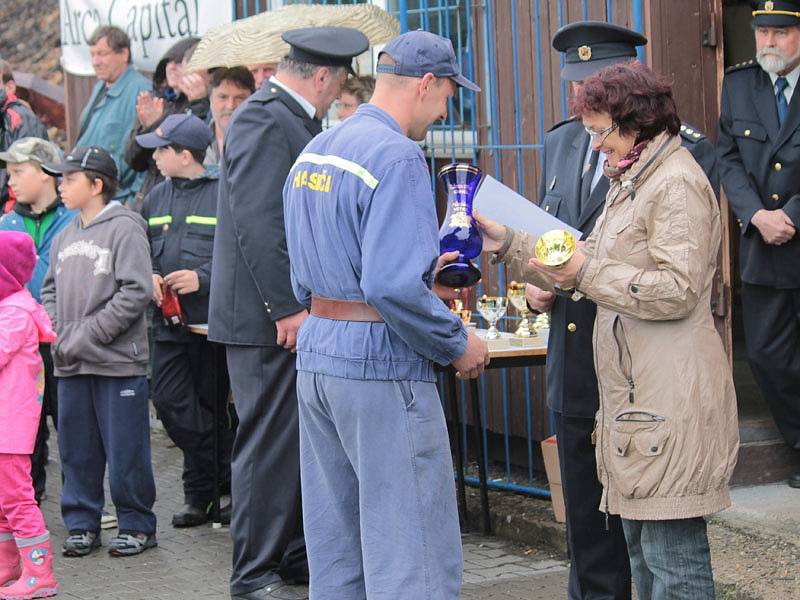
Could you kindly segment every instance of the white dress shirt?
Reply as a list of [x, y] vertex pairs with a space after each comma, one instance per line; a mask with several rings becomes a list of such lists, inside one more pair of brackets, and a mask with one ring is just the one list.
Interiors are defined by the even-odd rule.
[[[786, 78], [788, 85], [784, 91], [784, 94], [786, 98], [787, 104], [789, 104], [798, 82], [800, 78], [800, 65], [783, 77]], [[779, 74], [769, 72], [768, 74], [771, 80], [773, 86], [773, 90], [775, 90], [775, 85]]]
[[269, 82], [279, 87], [285, 91], [294, 99], [295, 99], [311, 118], [315, 117], [317, 111], [313, 104], [300, 94], [289, 87], [278, 79], [274, 75], [270, 77]]

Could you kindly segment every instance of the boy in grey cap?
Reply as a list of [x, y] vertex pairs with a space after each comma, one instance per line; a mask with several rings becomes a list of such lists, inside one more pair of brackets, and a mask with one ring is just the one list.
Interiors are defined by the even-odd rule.
[[150, 448], [147, 370], [148, 358], [147, 328], [144, 314], [152, 294], [148, 246], [142, 217], [113, 200], [117, 187], [117, 167], [112, 155], [98, 146], [75, 147], [60, 164], [44, 164], [46, 172], [63, 175], [60, 191], [65, 207], [81, 211], [56, 238], [51, 249], [51, 263], [42, 288], [42, 301], [58, 334], [53, 353], [59, 393], [59, 446], [64, 482], [61, 501], [62, 515], [69, 534], [63, 545], [64, 556], [85, 556], [100, 546], [101, 511], [104, 505], [103, 480], [107, 464], [111, 494], [118, 515], [119, 531], [108, 547], [112, 556], [132, 556], [156, 545], [156, 517], [152, 510], [155, 494]]

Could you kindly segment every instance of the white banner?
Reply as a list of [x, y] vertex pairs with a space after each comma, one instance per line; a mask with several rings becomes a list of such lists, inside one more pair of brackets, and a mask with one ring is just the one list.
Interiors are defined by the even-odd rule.
[[88, 41], [95, 29], [102, 25], [116, 25], [125, 31], [131, 39], [133, 62], [139, 69], [152, 72], [163, 55], [177, 40], [189, 36], [202, 36], [208, 29], [231, 21], [233, 17], [233, 2], [227, 0], [60, 0], [62, 65], [67, 72], [78, 75], [95, 75], [91, 63]]

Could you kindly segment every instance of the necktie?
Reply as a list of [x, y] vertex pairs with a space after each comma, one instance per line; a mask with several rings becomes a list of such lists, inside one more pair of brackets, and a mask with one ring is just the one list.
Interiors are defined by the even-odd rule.
[[581, 196], [580, 194], [581, 201], [580, 210], [582, 210], [591, 192], [591, 186], [597, 167], [599, 152], [594, 149], [591, 154], [589, 162], [582, 177], [581, 184]]
[[781, 76], [777, 78], [775, 85], [776, 91], [776, 99], [779, 125], [782, 126], [788, 113], [788, 103], [784, 93], [789, 84], [786, 78]]

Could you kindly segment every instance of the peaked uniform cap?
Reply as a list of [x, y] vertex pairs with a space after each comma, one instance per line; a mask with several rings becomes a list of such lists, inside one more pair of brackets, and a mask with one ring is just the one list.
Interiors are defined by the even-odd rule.
[[628, 62], [635, 59], [637, 55], [636, 47], [647, 45], [647, 38], [639, 33], [620, 26], [598, 21], [583, 21], [568, 24], [557, 31], [553, 38], [552, 47], [565, 55], [565, 62], [561, 72], [562, 79], [569, 81], [582, 81], [602, 69], [617, 63]]
[[363, 33], [356, 29], [348, 27], [308, 27], [284, 32], [281, 37], [290, 47], [289, 58], [302, 62], [323, 66], [344, 67], [354, 74], [352, 67], [352, 59], [366, 51], [369, 47], [369, 40]]
[[783, 27], [800, 25], [800, 0], [761, 0], [759, 1], [751, 1], [753, 20], [754, 25], [758, 26], [777, 27]]

